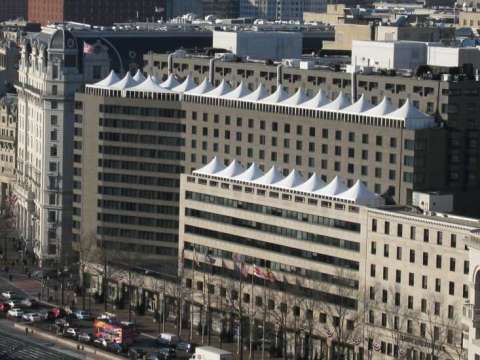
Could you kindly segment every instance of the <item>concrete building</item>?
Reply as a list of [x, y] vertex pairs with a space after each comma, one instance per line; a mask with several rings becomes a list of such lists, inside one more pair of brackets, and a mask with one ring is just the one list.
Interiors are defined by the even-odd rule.
[[166, 16], [165, 7], [165, 1], [161, 0], [112, 0], [108, 1], [86, 0], [28, 0], [28, 20], [32, 22], [38, 22], [44, 25], [51, 23], [59, 23], [68, 21], [72, 21], [97, 25], [111, 25], [115, 22], [125, 22], [135, 20], [159, 19]]
[[[322, 183], [317, 177], [303, 178], [299, 172], [292, 171], [287, 178], [266, 175], [254, 164], [248, 168], [234, 162], [226, 168], [217, 160], [181, 179], [180, 208], [179, 257], [184, 261], [180, 271], [185, 288], [191, 292], [185, 297], [192, 320], [209, 317], [215, 332], [230, 330], [236, 313], [243, 312], [250, 322], [265, 326], [266, 332], [254, 332], [253, 339], [266, 337], [269, 344], [284, 350], [290, 356], [332, 356], [340, 353], [347, 359], [416, 359], [456, 357], [471, 351], [462, 341], [468, 337], [468, 330], [462, 323], [461, 311], [463, 302], [473, 295], [469, 288], [469, 272], [471, 268], [467, 241], [480, 225], [478, 220], [431, 212], [425, 214], [419, 207], [385, 206], [378, 202], [378, 196], [367, 191], [359, 182], [349, 189], [345, 186], [334, 196], [331, 190], [343, 186], [338, 178], [329, 184]], [[207, 307], [215, 308], [211, 314], [204, 314]], [[282, 334], [283, 324], [288, 324], [287, 334]], [[264, 311], [268, 311], [268, 319], [263, 323]]]
[[317, 172], [326, 182], [341, 174], [351, 187], [356, 178], [363, 180], [370, 190], [382, 193], [399, 203], [408, 203], [414, 189], [444, 188], [446, 179], [444, 163], [436, 161], [445, 151], [446, 132], [436, 124], [433, 118], [414, 109], [412, 103], [407, 101], [398, 109], [386, 99], [373, 108], [362, 95], [353, 105], [343, 93], [331, 102], [322, 91], [309, 98], [302, 90], [290, 96], [280, 87], [269, 94], [263, 85], [251, 92], [243, 82], [234, 85], [235, 90], [223, 80], [216, 88], [206, 80], [197, 86], [190, 75], [180, 84], [171, 76], [159, 85], [151, 76], [139, 83], [128, 75], [121, 80], [112, 72], [108, 78], [86, 87], [85, 93], [78, 93], [76, 99], [78, 104], [74, 155], [74, 199], [74, 240], [79, 241], [88, 234], [96, 234], [105, 245], [119, 250], [141, 252], [143, 260], [176, 256], [178, 225], [178, 182], [180, 173], [201, 167], [211, 158], [218, 155], [226, 160], [236, 157], [244, 163], [256, 162], [263, 170], [280, 161], [282, 173], [295, 166], [305, 175]]
[[17, 19], [27, 19], [27, 0], [4, 0], [0, 2], [0, 21], [12, 20]]
[[13, 189], [13, 185], [15, 181], [16, 161], [17, 137], [17, 97], [12, 94], [8, 94], [0, 98], [0, 209], [4, 209], [6, 200], [7, 200]]
[[274, 60], [280, 60], [286, 58], [300, 58], [302, 54], [302, 33], [298, 32], [281, 32], [243, 31], [236, 32], [224, 31], [214, 31], [213, 36], [213, 47], [219, 49], [224, 49], [240, 57], [249, 57], [255, 59], [265, 60], [269, 59]]
[[[155, 75], [159, 79], [167, 79], [169, 71], [181, 79], [190, 74], [198, 84], [208, 75], [214, 84], [219, 84], [223, 78], [234, 86], [242, 81], [252, 91], [262, 83], [267, 90], [274, 91], [280, 85], [291, 95], [299, 88], [303, 88], [311, 97], [321, 88], [332, 100], [342, 91], [346, 94], [365, 94], [365, 98], [373, 104], [378, 104], [386, 95], [396, 107], [403, 104], [407, 98], [421, 111], [432, 115], [443, 121], [448, 137], [444, 163], [449, 165], [446, 177], [447, 188], [442, 189], [455, 193], [455, 212], [478, 214], [478, 209], [470, 199], [479, 196], [480, 166], [475, 160], [480, 154], [480, 149], [476, 144], [477, 130], [479, 125], [473, 116], [480, 108], [476, 99], [480, 84], [472, 77], [461, 75], [441, 76], [441, 73], [412, 75], [396, 75], [373, 71], [358, 72], [352, 79], [352, 74], [342, 71], [334, 71], [313, 65], [307, 69], [301, 69], [298, 64], [289, 63], [266, 64], [255, 62], [234, 62], [220, 59], [214, 60], [207, 58], [184, 54], [174, 56], [169, 66], [168, 55], [150, 54], [145, 56], [145, 72]], [[469, 144], [466, 148], [461, 144]]]

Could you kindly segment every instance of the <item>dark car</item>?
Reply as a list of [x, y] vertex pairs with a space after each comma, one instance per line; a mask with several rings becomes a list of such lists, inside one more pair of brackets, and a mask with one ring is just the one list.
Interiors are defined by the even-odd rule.
[[196, 344], [184, 341], [181, 341], [176, 344], [176, 348], [177, 350], [182, 351], [189, 353], [193, 353], [195, 352]]
[[108, 342], [107, 345], [106, 350], [113, 353], [119, 354], [125, 352], [126, 352], [127, 348], [120, 344], [113, 342]]
[[162, 347], [157, 350], [157, 354], [161, 355], [161, 357], [165, 360], [175, 359], [176, 357], [176, 352], [174, 348], [170, 347]]
[[128, 351], [128, 358], [132, 360], [136, 360], [143, 359], [145, 355], [147, 355], [146, 351], [140, 348], [130, 348]]
[[100, 338], [95, 338], [92, 343], [93, 345], [93, 346], [104, 349], [108, 346], [108, 342], [104, 339]]

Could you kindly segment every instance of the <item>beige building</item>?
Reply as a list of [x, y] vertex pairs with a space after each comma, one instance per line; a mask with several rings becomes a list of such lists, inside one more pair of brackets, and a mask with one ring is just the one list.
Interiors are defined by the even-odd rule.
[[[466, 353], [467, 328], [461, 322], [462, 303], [470, 296], [468, 283], [470, 267], [466, 241], [480, 225], [478, 220], [457, 217], [435, 212], [423, 213], [421, 208], [412, 206], [385, 206], [359, 183], [347, 190], [333, 195], [332, 189], [341, 187], [338, 182], [324, 184], [315, 179], [300, 179], [298, 173], [292, 172], [288, 178], [280, 179], [276, 176], [264, 176], [253, 164], [247, 171], [237, 162], [225, 169], [213, 160], [208, 165], [189, 175], [181, 176], [179, 254], [184, 263], [183, 280], [186, 288], [192, 291], [186, 302], [195, 302], [193, 319], [200, 316], [202, 302], [215, 308], [213, 314], [202, 313], [203, 319], [211, 317], [213, 328], [229, 332], [229, 319], [238, 317], [240, 312], [262, 326], [264, 311], [267, 311], [266, 332], [254, 333], [253, 339], [263, 338], [293, 356], [344, 354], [348, 359], [380, 359], [399, 359], [455, 358]], [[244, 342], [249, 343], [248, 334]]]
[[455, 193], [455, 212], [478, 214], [478, 207], [471, 200], [472, 196], [480, 197], [480, 162], [475, 161], [480, 155], [480, 147], [476, 134], [480, 124], [473, 115], [480, 110], [480, 104], [477, 100], [480, 85], [473, 78], [437, 75], [405, 76], [364, 72], [355, 75], [342, 71], [332, 71], [319, 66], [312, 66], [307, 69], [302, 69], [298, 66], [286, 64], [266, 64], [255, 62], [231, 62], [226, 60], [183, 54], [168, 55], [162, 54], [146, 54], [144, 72], [155, 76], [159, 79], [167, 79], [169, 72], [183, 80], [189, 73], [198, 84], [207, 76], [216, 86], [224, 79], [234, 87], [243, 81], [250, 90], [256, 89], [259, 84], [263, 84], [272, 93], [280, 85], [290, 94], [294, 94], [298, 88], [304, 88], [308, 95], [312, 96], [321, 88], [329, 98], [335, 98], [341, 90], [347, 94], [363, 94], [370, 103], [379, 103], [386, 95], [396, 107], [408, 98], [421, 111], [434, 116], [446, 124], [448, 140], [447, 152], [441, 162], [448, 164], [447, 176], [448, 190]]
[[345, 19], [345, 14], [346, 6], [343, 4], [326, 4], [326, 12], [313, 12], [305, 11], [303, 14], [303, 20], [306, 22], [321, 22], [326, 24], [335, 25], [344, 23]]
[[[435, 161], [445, 150], [446, 132], [437, 126], [433, 118], [416, 110], [411, 102], [406, 102], [398, 109], [386, 99], [374, 107], [362, 97], [352, 105], [343, 93], [333, 101], [320, 92], [311, 100], [302, 90], [291, 97], [280, 88], [270, 95], [263, 86], [251, 93], [243, 84], [233, 90], [224, 82], [214, 89], [207, 81], [197, 86], [189, 76], [180, 86], [171, 76], [161, 87], [151, 78], [137, 82], [129, 75], [120, 81], [113, 72], [106, 80], [94, 85], [88, 85], [85, 93], [77, 93], [74, 153], [74, 240], [95, 232], [107, 244], [126, 251], [137, 251], [149, 257], [175, 256], [177, 246], [179, 173], [200, 168], [216, 155], [226, 161], [236, 157], [245, 164], [255, 162], [264, 170], [276, 163], [284, 174], [294, 167], [306, 175], [316, 172], [327, 182], [339, 175], [345, 178], [350, 187], [356, 179], [361, 179], [371, 191], [384, 194], [394, 202], [405, 203], [410, 201], [413, 190], [442, 189], [445, 185], [445, 168], [442, 162]], [[373, 112], [364, 116], [359, 113], [369, 109]], [[392, 117], [384, 116], [384, 111], [392, 111]], [[304, 100], [306, 106], [297, 105]]]
[[5, 205], [5, 201], [11, 193], [15, 179], [16, 155], [17, 133], [17, 99], [15, 95], [8, 94], [0, 99], [0, 203], [2, 210]]

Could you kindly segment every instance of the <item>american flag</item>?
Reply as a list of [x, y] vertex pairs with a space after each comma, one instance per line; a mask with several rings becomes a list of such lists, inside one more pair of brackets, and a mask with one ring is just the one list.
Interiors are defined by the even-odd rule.
[[86, 42], [84, 42], [83, 51], [84, 54], [93, 54], [94, 52], [94, 46], [91, 45]]

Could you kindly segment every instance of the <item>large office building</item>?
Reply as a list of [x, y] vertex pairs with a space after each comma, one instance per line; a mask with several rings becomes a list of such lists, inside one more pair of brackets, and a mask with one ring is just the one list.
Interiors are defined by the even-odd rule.
[[27, 19], [27, 0], [4, 0], [0, 2], [0, 21], [12, 20], [19, 19]]
[[199, 309], [215, 308], [211, 315], [213, 327], [229, 331], [228, 315], [238, 318], [239, 312], [267, 331], [253, 334], [253, 339], [265, 337], [268, 344], [273, 344], [294, 357], [331, 358], [336, 354], [345, 359], [394, 359], [462, 358], [466, 353], [467, 330], [462, 323], [462, 305], [470, 296], [468, 241], [480, 225], [478, 220], [437, 213], [439, 205], [448, 211], [448, 204], [441, 194], [416, 194], [417, 206], [385, 206], [379, 196], [367, 190], [360, 181], [349, 187], [338, 177], [325, 184], [317, 175], [303, 177], [295, 169], [285, 178], [275, 167], [265, 173], [255, 164], [249, 165], [233, 160], [228, 167], [214, 158], [208, 165], [181, 177], [180, 208], [179, 256], [183, 263], [183, 282], [191, 294], [184, 299], [197, 305], [190, 309], [198, 314]]
[[166, 16], [165, 7], [165, 1], [161, 0], [111, 0], [107, 1], [89, 0], [28, 0], [28, 20], [32, 22], [37, 22], [43, 25], [68, 21], [87, 23], [94, 25], [111, 25], [116, 22], [158, 20]]
[[251, 90], [255, 90], [260, 83], [272, 92], [280, 86], [290, 94], [294, 94], [299, 88], [303, 88], [309, 96], [313, 96], [319, 88], [324, 90], [328, 97], [335, 98], [342, 90], [346, 95], [364, 94], [366, 100], [373, 104], [378, 104], [385, 96], [397, 107], [409, 99], [415, 107], [442, 122], [448, 138], [444, 153], [439, 155], [447, 168], [445, 176], [445, 187], [437, 187], [433, 190], [447, 190], [455, 193], [455, 211], [472, 214], [478, 214], [478, 207], [470, 199], [480, 197], [480, 165], [478, 161], [480, 150], [478, 135], [480, 124], [473, 115], [479, 108], [478, 95], [480, 84], [473, 76], [467, 74], [450, 75], [448, 70], [436, 74], [431, 72], [412, 75], [413, 71], [401, 73], [366, 70], [354, 74], [344, 71], [339, 71], [340, 66], [333, 66], [337, 71], [326, 69], [329, 64], [311, 62], [284, 62], [275, 64], [217, 59], [181, 54], [174, 55], [169, 63], [167, 54], [147, 54], [145, 58], [145, 72], [154, 75], [159, 79], [166, 79], [170, 72], [182, 79], [191, 74], [195, 81], [200, 82], [208, 76], [211, 82], [217, 85], [224, 79], [233, 85], [243, 82]]
[[140, 251], [144, 257], [176, 256], [178, 224], [178, 197], [180, 173], [200, 168], [215, 155], [226, 161], [236, 157], [245, 164], [255, 162], [264, 170], [276, 163], [284, 175], [295, 166], [305, 177], [315, 172], [326, 182], [338, 175], [343, 176], [350, 187], [356, 179], [361, 179], [370, 190], [383, 194], [392, 202], [409, 203], [413, 191], [444, 187], [446, 167], [444, 163], [435, 160], [446, 150], [446, 133], [432, 117], [417, 110], [410, 100], [397, 107], [385, 98], [374, 107], [361, 95], [352, 105], [345, 93], [329, 99], [322, 90], [310, 97], [301, 90], [290, 96], [281, 86], [271, 93], [262, 85], [252, 92], [245, 83], [237, 83], [233, 89], [225, 80], [215, 87], [206, 79], [198, 86], [189, 75], [180, 85], [172, 75], [162, 83], [149, 75], [146, 80], [137, 73], [134, 79], [129, 73], [121, 80], [113, 71], [106, 79], [86, 87], [85, 92], [76, 94], [77, 103], [74, 146], [74, 236], [76, 241], [86, 234], [97, 234], [106, 245], [129, 251]]

